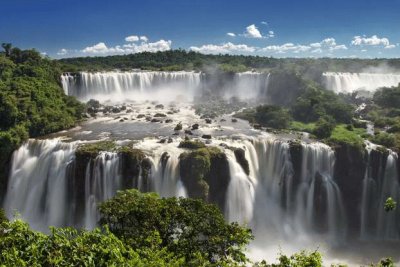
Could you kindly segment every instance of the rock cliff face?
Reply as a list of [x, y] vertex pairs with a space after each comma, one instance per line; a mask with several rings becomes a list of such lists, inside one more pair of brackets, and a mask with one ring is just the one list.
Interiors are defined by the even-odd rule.
[[225, 206], [226, 192], [230, 181], [229, 164], [226, 156], [220, 149], [213, 147], [207, 147], [194, 150], [190, 152], [186, 152], [180, 155], [180, 175], [183, 183], [188, 193], [189, 197], [200, 198], [218, 205], [223, 211]]

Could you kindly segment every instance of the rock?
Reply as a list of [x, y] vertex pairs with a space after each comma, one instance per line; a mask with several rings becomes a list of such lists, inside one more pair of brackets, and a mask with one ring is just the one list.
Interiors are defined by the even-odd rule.
[[263, 128], [262, 127], [260, 124], [253, 124], [253, 126], [254, 128], [259, 130]]
[[151, 109], [151, 107], [147, 107], [147, 109]]
[[113, 112], [111, 113], [120, 113], [121, 111], [121, 109], [117, 107], [113, 107], [111, 111]]
[[126, 110], [128, 108], [124, 105], [119, 109], [122, 111]]
[[118, 121], [123, 122], [124, 122], [124, 119], [121, 119]]
[[156, 117], [165, 117], [168, 115], [161, 113], [157, 113], [153, 116]]
[[233, 119], [232, 117], [231, 122], [236, 123], [238, 120], [234, 118]]
[[157, 109], [164, 109], [164, 105], [160, 104], [159, 104], [154, 107]]
[[126, 113], [132, 113], [134, 111], [132, 109], [128, 109], [127, 108]]
[[193, 135], [194, 134], [190, 131], [192, 130], [185, 130], [184, 133], [189, 135]]
[[168, 143], [172, 143], [173, 141], [173, 140], [170, 136], [168, 139]]
[[166, 143], [167, 139], [163, 138], [159, 140], [158, 143]]
[[245, 150], [241, 148], [235, 148], [234, 151], [234, 153], [236, 160], [242, 168], [244, 172], [248, 175], [250, 174], [249, 162], [247, 160], [245, 156]]
[[168, 111], [167, 114], [171, 115], [174, 114], [172, 111]]
[[160, 120], [155, 118], [154, 117], [151, 121], [152, 123], [156, 122], [160, 122]]
[[128, 118], [126, 117], [122, 118], [125, 120], [128, 120]]
[[202, 138], [205, 139], [211, 139], [212, 138], [211, 135], [207, 134], [202, 135]]
[[220, 122], [226, 122], [226, 119], [221, 119]]
[[204, 148], [206, 147], [204, 143], [200, 141], [196, 140], [183, 140], [185, 141], [181, 141], [178, 146], [180, 148], [195, 149]]
[[175, 133], [172, 134], [174, 135], [179, 135], [179, 132], [175, 132]]
[[212, 123], [212, 119], [208, 118], [206, 118], [205, 121], [207, 124], [211, 124]]
[[192, 130], [198, 130], [199, 128], [199, 124], [195, 123], [197, 124], [193, 124], [192, 126]]
[[181, 128], [183, 128], [181, 123], [180, 122], [175, 126], [174, 131], [179, 131], [183, 129]]
[[148, 115], [145, 119], [147, 120], [145, 121], [151, 121], [153, 119], [149, 116]]
[[171, 119], [167, 119], [166, 118], [165, 123], [170, 123], [174, 120]]
[[146, 116], [143, 114], [139, 114], [139, 116], [138, 114], [136, 118], [141, 119], [139, 118], [144, 118]]

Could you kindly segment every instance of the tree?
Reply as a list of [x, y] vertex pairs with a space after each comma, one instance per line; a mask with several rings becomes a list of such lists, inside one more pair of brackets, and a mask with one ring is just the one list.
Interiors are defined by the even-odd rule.
[[12, 48], [12, 44], [10, 43], [2, 43], [2, 47], [4, 50], [7, 57], [11, 56], [10, 55], [11, 50]]
[[175, 255], [185, 259], [185, 265], [192, 265], [192, 263], [202, 259], [209, 263], [220, 265], [228, 264], [229, 266], [244, 265], [248, 260], [243, 251], [245, 247], [252, 238], [251, 231], [240, 226], [236, 223], [226, 223], [223, 216], [217, 207], [197, 199], [179, 198], [160, 198], [156, 193], [141, 193], [135, 189], [118, 192], [116, 196], [100, 205], [101, 218], [100, 223], [109, 226], [110, 231], [134, 249], [148, 246], [148, 238], [155, 233], [160, 236], [162, 246]]

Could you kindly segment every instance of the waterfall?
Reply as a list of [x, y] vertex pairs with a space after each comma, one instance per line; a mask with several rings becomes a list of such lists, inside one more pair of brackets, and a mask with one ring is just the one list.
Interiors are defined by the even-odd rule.
[[269, 79], [269, 74], [250, 72], [236, 73], [219, 81], [219, 77], [211, 74], [183, 71], [168, 72], [164, 71], [130, 71], [126, 72], [115, 71], [111, 72], [82, 72], [74, 74], [66, 73], [61, 76], [61, 81], [65, 94], [71, 95], [76, 97], [83, 102], [93, 98], [102, 101], [110, 100], [115, 101], [140, 100], [157, 100], [163, 102], [166, 98], [170, 101], [177, 99], [191, 101], [195, 96], [200, 96], [206, 91], [210, 91], [214, 93], [217, 91], [221, 92], [221, 97], [226, 98], [236, 97], [243, 100], [263, 98], [267, 98], [267, 91]]
[[373, 93], [375, 91], [379, 88], [384, 87], [390, 87], [397, 86], [400, 82], [400, 74], [392, 74], [370, 73], [341, 73], [327, 72], [323, 74], [324, 81], [327, 89], [332, 91], [336, 93], [352, 93], [356, 91], [361, 90]]
[[[95, 158], [88, 161], [84, 170], [84, 177], [76, 177], [76, 171], [75, 152], [80, 142], [65, 143], [57, 139], [35, 140], [31, 139], [13, 153], [12, 166], [7, 191], [5, 198], [4, 207], [9, 217], [12, 217], [15, 211], [35, 229], [46, 231], [48, 226], [66, 226], [71, 225], [91, 229], [95, 227], [99, 218], [99, 213], [97, 209], [97, 204], [113, 197], [118, 190], [124, 189], [121, 171], [121, 158], [119, 154], [114, 152], [101, 152]], [[148, 158], [152, 164], [152, 170], [150, 174], [151, 187], [143, 191], [154, 191], [163, 196], [187, 196], [186, 191], [179, 177], [178, 169], [178, 160], [179, 154], [183, 150], [176, 148], [167, 149], [169, 156], [165, 158], [165, 152], [161, 146], [158, 150], [151, 146], [158, 143], [145, 141], [137, 145], [154, 151], [148, 154]], [[83, 184], [78, 181], [84, 179]], [[73, 185], [75, 180], [78, 185]], [[80, 185], [84, 188], [76, 188]]]
[[387, 198], [392, 197], [398, 204], [400, 200], [400, 194], [399, 173], [397, 164], [398, 158], [398, 154], [390, 150], [387, 151], [387, 155], [375, 152], [373, 156], [374, 151], [379, 147], [367, 141], [366, 145], [368, 154], [367, 161], [367, 165], [363, 182], [362, 187], [361, 216], [360, 237], [361, 240], [398, 240], [400, 237], [400, 228], [397, 223], [400, 219], [400, 213], [399, 209], [389, 212], [384, 211], [384, 204]]
[[341, 242], [346, 235], [346, 219], [340, 190], [333, 179], [333, 174], [335, 159], [333, 150], [328, 146], [321, 143], [300, 144], [301, 162], [299, 170], [295, 171], [291, 157], [290, 144], [286, 141], [279, 140], [273, 137], [255, 138], [231, 142], [228, 146], [244, 147], [251, 172], [248, 177], [238, 164], [234, 162], [231, 152], [227, 151], [231, 174], [231, 181], [228, 188], [226, 213], [229, 219], [249, 224], [258, 237], [272, 236], [289, 240], [296, 236], [300, 238], [307, 233], [311, 235], [319, 230], [327, 234], [331, 242]]
[[48, 225], [61, 226], [68, 224], [68, 220], [66, 214], [69, 209], [67, 198], [67, 170], [75, 158], [74, 152], [76, 147], [76, 143], [65, 143], [58, 140], [29, 140], [13, 153], [12, 164], [4, 206], [7, 213], [10, 217], [16, 211], [35, 228], [42, 230], [46, 229]]

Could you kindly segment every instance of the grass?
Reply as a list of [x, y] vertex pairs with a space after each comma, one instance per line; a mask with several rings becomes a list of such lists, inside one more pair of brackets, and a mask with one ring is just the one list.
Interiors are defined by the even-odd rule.
[[313, 132], [315, 127], [315, 123], [305, 123], [298, 121], [292, 121], [289, 127], [292, 130], [302, 132], [306, 132], [311, 133]]
[[362, 128], [353, 128], [349, 129], [346, 124], [338, 124], [334, 129], [331, 135], [327, 140], [329, 143], [340, 144], [344, 144], [342, 143], [348, 144], [352, 146], [359, 147], [363, 147], [364, 141], [363, 137], [361, 137], [366, 135], [366, 130]]

